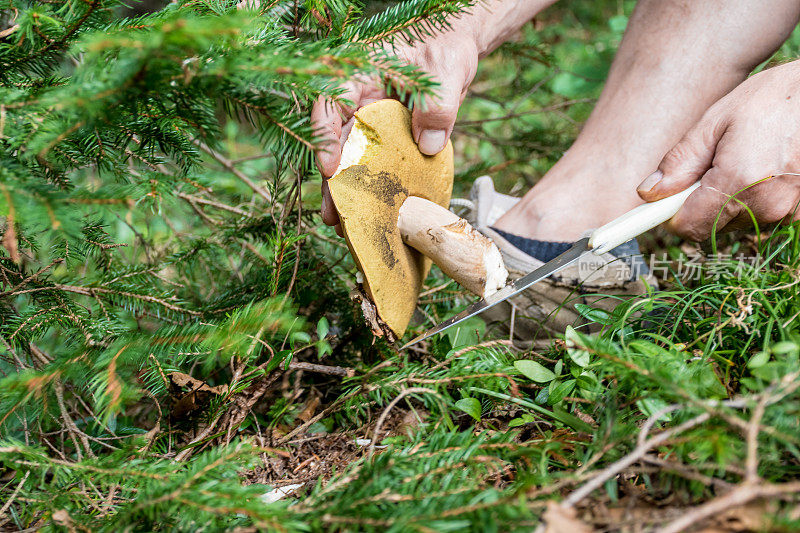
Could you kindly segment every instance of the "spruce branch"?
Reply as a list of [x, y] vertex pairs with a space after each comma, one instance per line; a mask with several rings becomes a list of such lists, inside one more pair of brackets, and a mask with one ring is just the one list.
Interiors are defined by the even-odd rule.
[[437, 32], [441, 32], [450, 28], [452, 19], [465, 12], [475, 4], [474, 0], [404, 0], [373, 16], [357, 25], [348, 26], [343, 35], [348, 40], [369, 43], [385, 42], [392, 43], [395, 39], [400, 38], [409, 43], [421, 40]]

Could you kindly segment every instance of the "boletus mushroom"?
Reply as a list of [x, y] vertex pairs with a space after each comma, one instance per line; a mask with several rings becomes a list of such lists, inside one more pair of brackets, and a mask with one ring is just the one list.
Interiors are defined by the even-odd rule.
[[[407, 328], [415, 309], [422, 284], [433, 261], [446, 274], [474, 294], [484, 297], [504, 286], [508, 275], [500, 253], [494, 243], [447, 209], [453, 186], [453, 149], [450, 143], [436, 156], [427, 156], [420, 153], [411, 133], [411, 113], [400, 102], [386, 99], [367, 105], [356, 112], [354, 125], [344, 145], [340, 166], [327, 183], [340, 219], [344, 236], [363, 279], [363, 286], [382, 324], [378, 329], [371, 323], [373, 331], [400, 338]], [[365, 308], [365, 316], [372, 312]]]

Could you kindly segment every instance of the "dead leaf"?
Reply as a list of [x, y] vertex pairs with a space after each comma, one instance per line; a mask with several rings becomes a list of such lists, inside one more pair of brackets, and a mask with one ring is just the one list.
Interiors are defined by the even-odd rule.
[[304, 409], [298, 414], [298, 418], [304, 422], [308, 422], [315, 415], [318, 408], [321, 403], [320, 399], [317, 395], [313, 395], [306, 403]]
[[168, 374], [171, 383], [182, 388], [189, 388], [193, 390], [198, 390], [207, 391], [216, 394], [223, 394], [227, 392], [227, 385], [212, 387], [208, 385], [204, 382], [184, 373], [178, 372], [172, 372]]
[[421, 408], [416, 408], [416, 411], [408, 411], [404, 413], [402, 418], [394, 429], [394, 433], [398, 435], [409, 435], [414, 434], [419, 427], [429, 416], [429, 412]]
[[52, 520], [57, 524], [61, 526], [66, 528], [71, 533], [76, 531], [73, 520], [66, 509], [60, 509], [52, 512]]
[[580, 410], [576, 404], [575, 409], [575, 414], [579, 419], [588, 424], [593, 426], [597, 425], [597, 423], [592, 416], [589, 415]]
[[553, 501], [548, 501], [546, 510], [543, 516], [545, 523], [545, 533], [591, 533], [593, 529], [577, 518], [575, 509], [567, 508]]
[[178, 372], [172, 372], [168, 374], [170, 395], [173, 400], [173, 404], [171, 414], [173, 418], [183, 418], [188, 414], [206, 405], [212, 396], [222, 395], [227, 393], [227, 385], [223, 385], [212, 387], [204, 382], [184, 373]]

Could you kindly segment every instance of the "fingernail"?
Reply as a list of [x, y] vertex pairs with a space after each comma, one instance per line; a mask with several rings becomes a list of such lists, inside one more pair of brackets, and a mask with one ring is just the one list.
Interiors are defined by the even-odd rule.
[[637, 187], [637, 191], [641, 192], [645, 192], [649, 191], [655, 187], [663, 178], [663, 173], [661, 170], [657, 170], [650, 175], [642, 181], [640, 185]]
[[440, 152], [444, 148], [446, 141], [446, 130], [424, 130], [420, 135], [418, 143], [420, 151], [424, 154], [429, 155], [434, 155]]

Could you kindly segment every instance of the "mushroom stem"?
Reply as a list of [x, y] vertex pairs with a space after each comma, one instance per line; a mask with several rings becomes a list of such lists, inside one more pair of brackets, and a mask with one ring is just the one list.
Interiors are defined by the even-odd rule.
[[400, 208], [398, 220], [398, 227], [404, 243], [414, 248], [429, 258], [447, 275], [474, 294], [485, 297], [505, 286], [508, 275], [501, 255], [496, 245], [489, 239], [477, 231], [466, 221], [440, 205], [420, 197], [409, 196]]

